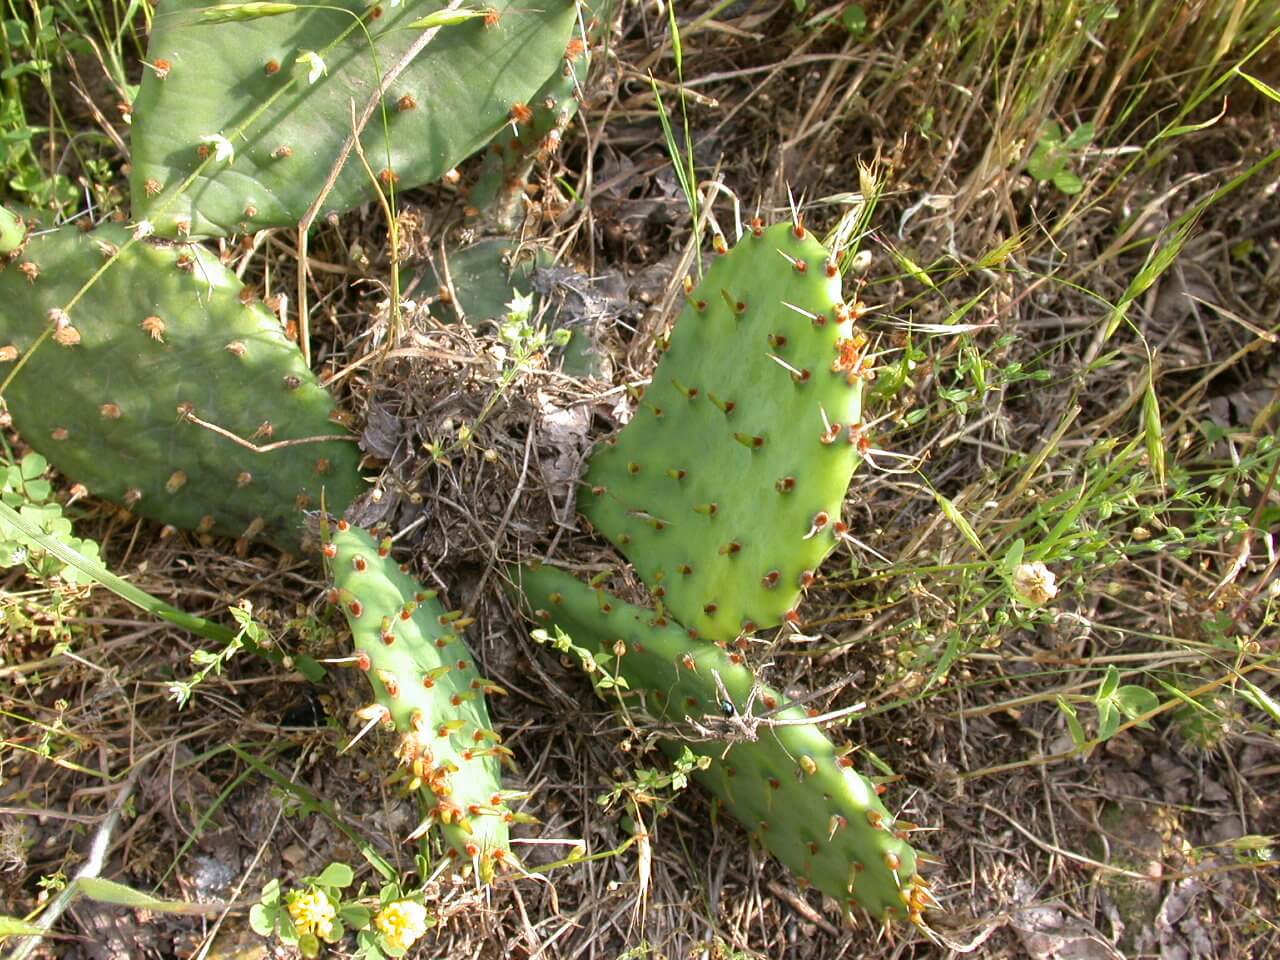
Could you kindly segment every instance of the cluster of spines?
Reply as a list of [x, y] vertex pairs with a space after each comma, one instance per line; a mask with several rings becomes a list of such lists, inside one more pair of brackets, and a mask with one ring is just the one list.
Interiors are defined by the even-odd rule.
[[401, 735], [395, 754], [407, 773], [409, 789], [423, 791], [429, 813], [409, 839], [421, 838], [434, 823], [439, 826], [453, 856], [465, 857], [486, 882], [499, 869], [513, 864], [507, 835], [510, 824], [528, 819], [508, 806], [520, 795], [500, 788], [500, 765], [511, 761], [511, 752], [490, 724], [485, 697], [506, 693], [501, 686], [479, 674], [463, 633], [473, 620], [456, 611], [445, 611], [434, 591], [421, 588], [390, 556], [390, 539], [378, 540], [340, 519], [322, 550], [334, 584], [327, 599], [343, 611], [355, 641], [355, 664], [368, 676], [375, 700], [356, 712], [366, 729], [379, 724], [393, 728]]

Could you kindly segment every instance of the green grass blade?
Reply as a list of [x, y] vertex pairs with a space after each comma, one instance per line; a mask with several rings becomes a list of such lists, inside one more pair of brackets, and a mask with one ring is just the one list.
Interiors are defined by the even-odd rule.
[[[92, 560], [73, 548], [46, 535], [9, 505], [0, 502], [0, 516], [33, 543], [123, 599], [156, 617], [209, 640], [226, 645], [234, 640], [238, 634], [225, 626], [174, 607], [112, 573], [102, 564]], [[292, 666], [312, 682], [320, 681], [327, 673], [322, 666], [309, 657], [294, 657]], [[242, 638], [246, 648], [278, 665], [284, 665], [284, 656], [277, 650], [264, 648], [247, 636]]]

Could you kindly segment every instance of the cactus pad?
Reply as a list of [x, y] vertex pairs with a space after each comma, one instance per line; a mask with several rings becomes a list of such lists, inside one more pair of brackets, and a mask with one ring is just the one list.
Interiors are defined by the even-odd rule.
[[590, 38], [575, 28], [561, 64], [529, 101], [530, 114], [527, 123], [505, 128], [492, 142], [486, 152], [480, 175], [470, 193], [471, 211], [487, 220], [489, 225], [503, 231], [515, 230], [524, 214], [522, 202], [528, 177], [537, 162], [544, 162], [558, 151], [563, 134], [579, 107], [580, 87], [590, 68], [591, 59]]
[[[904, 837], [915, 826], [894, 819], [879, 797], [875, 786], [852, 769], [852, 760], [807, 719], [805, 711], [758, 681], [737, 653], [689, 638], [685, 630], [652, 612], [625, 603], [556, 569], [525, 567], [513, 571], [533, 620], [544, 627], [558, 627], [607, 671], [624, 679], [630, 692], [624, 695], [659, 720], [687, 727], [690, 718], [707, 724], [708, 717], [740, 719], [742, 731], [754, 728], [757, 739], [668, 741], [663, 745], [672, 753], [686, 746], [696, 754], [710, 758], [710, 766], [692, 774], [769, 851], [801, 878], [837, 901], [847, 912], [862, 908], [879, 919], [905, 918], [922, 926], [924, 909], [933, 903], [926, 883], [917, 873], [917, 855]], [[747, 720], [766, 713], [781, 724]]]
[[[209, 4], [202, 0], [166, 0], [156, 13], [148, 50], [149, 64], [133, 109], [131, 189], [136, 217], [149, 219], [161, 234], [219, 235], [298, 223], [319, 196], [356, 118], [425, 28], [417, 25], [444, 6], [435, 2], [373, 6], [361, 0], [344, 0], [323, 6], [284, 4]], [[405, 189], [434, 180], [493, 138], [505, 124], [525, 122], [529, 99], [562, 62], [574, 19], [574, 3], [560, 0], [531, 5], [500, 0], [486, 6], [485, 14], [447, 23], [393, 82], [362, 134], [361, 143], [370, 167], [383, 185]], [[376, 198], [377, 188], [354, 152], [348, 159], [318, 214], [343, 211]]]
[[757, 223], [733, 250], [717, 257], [688, 300], [633, 420], [593, 456], [579, 506], [593, 524], [629, 558], [652, 591], [677, 619], [706, 639], [726, 640], [790, 617], [800, 594], [845, 530], [840, 509], [859, 456], [866, 339], [855, 330], [841, 298], [841, 279], [829, 252], [805, 228], [784, 223], [765, 229]]
[[[70, 479], [84, 483], [93, 494], [122, 503], [138, 514], [179, 528], [268, 541], [296, 551], [303, 542], [300, 508], [318, 504], [322, 488], [331, 507], [343, 510], [362, 489], [356, 443], [340, 439], [347, 431], [330, 420], [335, 405], [283, 333], [279, 322], [215, 256], [201, 248], [130, 243], [127, 230], [109, 225], [88, 235], [71, 226], [30, 237], [21, 255], [0, 271], [0, 357], [0, 378], [14, 376], [3, 397], [22, 437]], [[63, 309], [117, 249], [120, 253], [68, 312]]]
[[464, 640], [465, 621], [457, 614], [447, 613], [434, 595], [405, 573], [389, 555], [390, 540], [377, 544], [369, 534], [340, 520], [323, 550], [334, 587], [329, 599], [340, 605], [351, 629], [359, 665], [368, 674], [376, 702], [358, 714], [369, 722], [381, 721], [401, 734], [397, 755], [409, 771], [414, 788], [422, 786], [430, 812], [421, 829], [437, 823], [452, 852], [472, 863], [486, 883], [497, 867], [511, 860], [507, 825], [516, 818], [508, 809], [500, 780], [500, 760], [510, 754], [491, 727], [484, 695], [502, 690], [480, 676]]

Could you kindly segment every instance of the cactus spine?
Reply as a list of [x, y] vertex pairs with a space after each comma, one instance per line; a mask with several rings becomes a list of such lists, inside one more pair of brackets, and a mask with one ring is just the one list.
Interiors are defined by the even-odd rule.
[[489, 720], [486, 695], [505, 691], [479, 674], [463, 634], [468, 621], [458, 612], [446, 612], [434, 593], [403, 572], [390, 555], [390, 540], [376, 542], [370, 534], [339, 520], [323, 550], [333, 586], [329, 599], [342, 609], [352, 632], [358, 665], [368, 675], [375, 701], [357, 713], [363, 720], [392, 727], [401, 735], [396, 754], [409, 773], [411, 789], [421, 789], [430, 811], [414, 837], [436, 824], [453, 854], [474, 865], [479, 876], [487, 883], [497, 868], [512, 861], [507, 828], [517, 817], [506, 804], [515, 796], [502, 790], [499, 764], [511, 755]]

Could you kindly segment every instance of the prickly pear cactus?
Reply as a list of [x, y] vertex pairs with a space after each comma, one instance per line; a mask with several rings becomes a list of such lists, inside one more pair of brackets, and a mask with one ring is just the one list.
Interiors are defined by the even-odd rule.
[[489, 145], [479, 178], [471, 190], [469, 211], [475, 216], [482, 217], [488, 226], [501, 231], [514, 230], [524, 213], [522, 202], [527, 179], [537, 163], [543, 162], [556, 153], [565, 130], [578, 110], [582, 84], [590, 70], [592, 30], [587, 33], [575, 28], [559, 67], [529, 100], [525, 123], [505, 128]]
[[409, 771], [413, 788], [423, 787], [430, 813], [415, 835], [436, 823], [451, 850], [473, 865], [487, 883], [496, 868], [511, 861], [507, 826], [517, 818], [505, 804], [515, 796], [501, 790], [500, 762], [511, 754], [491, 727], [485, 695], [504, 691], [479, 675], [464, 639], [465, 621], [459, 612], [447, 613], [434, 594], [403, 572], [390, 556], [390, 541], [377, 542], [366, 532], [339, 520], [323, 550], [334, 587], [329, 599], [341, 607], [351, 629], [360, 668], [367, 672], [374, 694], [374, 703], [359, 712], [360, 718], [392, 727], [402, 736], [396, 754]]
[[[0, 383], [12, 376], [3, 398], [22, 437], [71, 480], [84, 483], [92, 494], [122, 503], [138, 514], [182, 529], [266, 541], [297, 551], [303, 543], [301, 509], [319, 502], [322, 488], [332, 509], [343, 510], [364, 488], [357, 469], [360, 451], [331, 418], [335, 405], [283, 333], [276, 317], [212, 254], [199, 247], [130, 244], [127, 230], [109, 225], [87, 234], [71, 226], [30, 237], [22, 253], [0, 272]], [[74, 306], [64, 309], [98, 270], [105, 268]]]
[[845, 531], [840, 508], [860, 455], [865, 338], [855, 330], [841, 297], [841, 279], [833, 257], [807, 229], [789, 222], [765, 229], [758, 222], [733, 250], [718, 256], [697, 288], [690, 287], [685, 307], [633, 420], [592, 458], [579, 508], [632, 562], [652, 591], [678, 620], [706, 639], [726, 640], [788, 619], [817, 568]]
[[[321, 6], [287, 3], [208, 4], [205, 0], [165, 0], [156, 13], [148, 49], [149, 66], [133, 108], [131, 189], [136, 217], [150, 220], [160, 234], [216, 235], [297, 224], [321, 192], [355, 119], [426, 28], [439, 24], [439, 32], [391, 84], [360, 138], [366, 158], [382, 185], [405, 189], [435, 180], [494, 137], [504, 124], [525, 122], [529, 100], [562, 59], [575, 15], [572, 0], [551, 0], [531, 5], [503, 0], [445, 15], [442, 3], [369, 4], [363, 0], [342, 0]], [[341, 212], [376, 198], [377, 189], [354, 152], [348, 159], [319, 213]]]
[[[738, 719], [742, 730], [754, 729], [757, 739], [728, 743], [724, 740], [667, 741], [664, 746], [676, 753], [685, 746], [712, 762], [693, 776], [769, 851], [801, 878], [837, 901], [847, 912], [862, 908], [876, 918], [905, 918], [922, 925], [924, 908], [932, 902], [925, 881], [917, 874], [917, 855], [904, 837], [914, 826], [893, 818], [870, 781], [855, 772], [846, 751], [839, 750], [798, 706], [789, 706], [784, 696], [758, 682], [739, 654], [690, 638], [678, 624], [581, 583], [565, 572], [546, 567], [513, 569], [532, 620], [547, 628], [559, 627], [611, 675], [625, 679], [628, 688], [653, 718], [687, 727], [687, 720]], [[749, 719], [767, 714], [778, 724]]]

